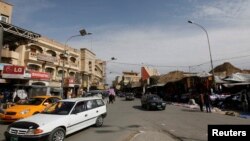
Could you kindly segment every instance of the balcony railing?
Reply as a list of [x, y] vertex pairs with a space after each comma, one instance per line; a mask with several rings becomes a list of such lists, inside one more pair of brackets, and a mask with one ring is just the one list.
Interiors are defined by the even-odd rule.
[[30, 60], [37, 61], [37, 53], [31, 52], [26, 52], [25, 54], [25, 58], [26, 60]]

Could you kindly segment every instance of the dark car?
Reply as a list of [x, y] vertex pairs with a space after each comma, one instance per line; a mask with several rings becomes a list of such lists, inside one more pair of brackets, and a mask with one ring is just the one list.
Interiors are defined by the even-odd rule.
[[241, 98], [240, 100], [241, 96], [240, 94], [233, 94], [231, 95], [230, 96], [225, 98], [224, 100], [219, 103], [218, 102], [218, 107], [222, 109], [229, 109], [238, 110], [242, 109]]
[[142, 108], [146, 108], [148, 110], [154, 109], [158, 109], [165, 110], [166, 104], [166, 102], [161, 99], [158, 95], [148, 94], [150, 95], [146, 95], [142, 96], [141, 101]]
[[119, 92], [118, 91], [117, 96], [121, 97], [125, 97], [125, 93], [123, 92]]
[[125, 95], [125, 99], [128, 100], [134, 100], [134, 98], [135, 98], [133, 93], [126, 93]]

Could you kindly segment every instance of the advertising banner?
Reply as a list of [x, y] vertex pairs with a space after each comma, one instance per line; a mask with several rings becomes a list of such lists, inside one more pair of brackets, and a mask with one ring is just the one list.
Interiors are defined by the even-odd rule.
[[24, 78], [25, 67], [24, 66], [4, 65], [2, 75], [3, 78], [14, 78], [12, 79], [18, 78], [22, 78], [20, 79]]
[[31, 79], [42, 80], [49, 80], [50, 78], [50, 74], [46, 72], [31, 71], [30, 71], [31, 77]]

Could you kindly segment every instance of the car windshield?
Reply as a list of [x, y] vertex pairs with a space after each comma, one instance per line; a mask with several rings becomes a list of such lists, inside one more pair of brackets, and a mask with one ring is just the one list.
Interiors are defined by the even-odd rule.
[[47, 114], [63, 115], [68, 115], [70, 112], [75, 103], [76, 102], [70, 102], [60, 101], [58, 102], [53, 104], [49, 107], [45, 109], [42, 113]]
[[25, 101], [21, 101], [16, 104], [20, 105], [39, 105], [43, 102], [45, 98], [31, 98]]
[[161, 99], [157, 96], [151, 96], [147, 99], [152, 100], [158, 100]]
[[128, 93], [125, 95], [129, 96], [133, 96], [133, 93]]

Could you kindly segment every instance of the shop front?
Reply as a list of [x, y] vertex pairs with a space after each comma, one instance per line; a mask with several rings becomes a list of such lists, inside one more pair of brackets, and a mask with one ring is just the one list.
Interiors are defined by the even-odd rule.
[[69, 78], [65, 78], [64, 87], [64, 91], [67, 93], [65, 94], [70, 93], [71, 95], [71, 97], [76, 97], [78, 95], [78, 91], [80, 88], [80, 82], [76, 79], [72, 77], [67, 77]]

